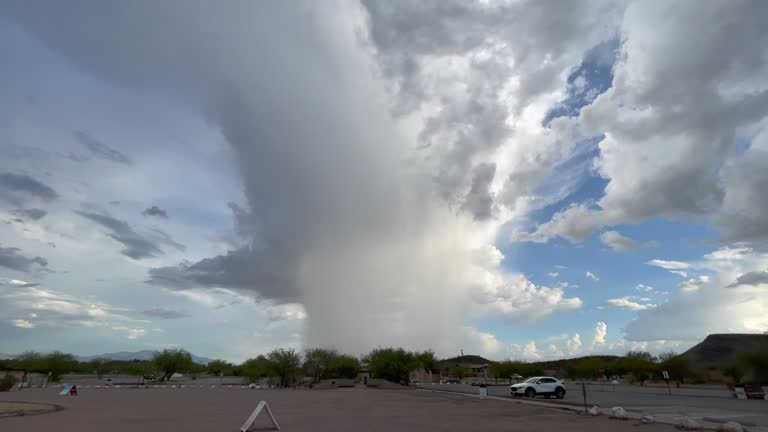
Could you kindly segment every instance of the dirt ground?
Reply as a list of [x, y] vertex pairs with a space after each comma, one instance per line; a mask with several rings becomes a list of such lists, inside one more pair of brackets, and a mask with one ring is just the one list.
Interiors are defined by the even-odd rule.
[[0, 401], [0, 417], [24, 415], [33, 415], [51, 412], [57, 410], [56, 406], [48, 404], [21, 402], [6, 402]]
[[[481, 400], [464, 396], [428, 392], [368, 389], [303, 390], [193, 389], [81, 389], [78, 396], [57, 396], [57, 389], [34, 389], [0, 394], [0, 401], [22, 401], [54, 403], [64, 406], [62, 411], [33, 416], [0, 418], [0, 429], [4, 432], [51, 430], [87, 432], [120, 431], [165, 432], [171, 430], [218, 432], [238, 430], [261, 399], [268, 402], [283, 431], [363, 431], [368, 432], [389, 431], [559, 431], [617, 432], [640, 429], [644, 432], [674, 431], [669, 425], [639, 425], [635, 422], [586, 417], [569, 411], [515, 404], [496, 400]], [[266, 431], [269, 421], [260, 415], [253, 428]]]

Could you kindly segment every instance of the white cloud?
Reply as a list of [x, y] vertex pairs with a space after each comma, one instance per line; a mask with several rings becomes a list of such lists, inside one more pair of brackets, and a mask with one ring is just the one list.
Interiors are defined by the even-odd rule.
[[510, 274], [503, 280], [489, 284], [477, 290], [473, 297], [478, 315], [488, 315], [498, 317], [510, 322], [532, 322], [547, 316], [557, 311], [564, 311], [582, 308], [583, 302], [579, 297], [566, 297], [563, 287], [555, 287], [537, 286], [530, 281], [521, 274]]
[[646, 285], [642, 284], [638, 284], [635, 289], [638, 291], [640, 291], [646, 293], [654, 293], [655, 291], [653, 287]]
[[[507, 358], [528, 361], [533, 361], [562, 358], [579, 356], [584, 354], [583, 344], [579, 332], [572, 334], [564, 334], [548, 337], [538, 342], [531, 340], [527, 343], [522, 345], [518, 344], [511, 344], [508, 348]], [[541, 346], [545, 348], [538, 348]]]
[[600, 239], [603, 244], [616, 252], [624, 252], [633, 250], [639, 247], [638, 242], [615, 231], [606, 231], [600, 235]]
[[542, 358], [542, 355], [539, 351], [535, 342], [531, 340], [527, 343], [523, 345], [515, 344], [510, 345], [509, 350], [509, 358], [513, 359], [526, 360], [538, 360]]
[[580, 353], [582, 346], [581, 336], [577, 333], [567, 339], [566, 344], [567, 352], [569, 356], [574, 356]]
[[615, 308], [624, 309], [635, 311], [640, 311], [654, 308], [657, 305], [649, 304], [643, 304], [633, 301], [626, 297], [619, 298], [609, 299], [605, 302], [606, 306]]
[[10, 320], [9, 323], [15, 327], [29, 329], [34, 328], [35, 326], [31, 321], [22, 319], [16, 319], [14, 320]]
[[606, 322], [600, 321], [596, 324], [595, 332], [593, 342], [593, 347], [600, 345], [604, 345], [606, 342], [607, 331], [608, 331]]
[[606, 231], [600, 235], [600, 239], [603, 244], [616, 252], [625, 252], [634, 250], [640, 248], [654, 248], [660, 246], [660, 242], [654, 240], [642, 243], [623, 235], [617, 231]]
[[710, 280], [708, 276], [704, 275], [693, 279], [690, 279], [684, 282], [679, 284], [678, 287], [680, 291], [686, 293], [690, 293], [698, 291], [702, 285], [708, 283]]
[[147, 330], [140, 328], [134, 328], [123, 326], [113, 326], [112, 329], [113, 330], [124, 334], [127, 339], [136, 339], [145, 335]]
[[584, 276], [593, 281], [598, 281], [600, 280], [598, 276], [589, 271], [587, 271]]
[[[692, 341], [664, 339], [648, 341], [629, 341], [624, 338], [620, 338], [612, 342], [594, 343], [588, 347], [580, 346], [580, 338], [577, 333], [572, 335], [566, 334], [547, 337], [540, 340], [531, 340], [524, 345], [514, 344], [509, 346], [508, 358], [529, 361], [543, 361], [590, 355], [623, 355], [629, 351], [643, 350], [656, 354], [669, 351], [682, 352], [701, 340]], [[598, 323], [597, 330], [601, 329]]]
[[691, 267], [689, 263], [677, 261], [670, 261], [664, 260], [654, 259], [647, 262], [646, 264], [652, 266], [659, 267], [668, 270], [682, 270], [687, 269]]
[[468, 353], [476, 353], [482, 356], [489, 357], [487, 356], [494, 357], [498, 354], [502, 347], [502, 343], [493, 334], [480, 331], [472, 326], [465, 326], [462, 330], [463, 341], [462, 344], [464, 351]]
[[678, 291], [670, 295], [668, 301], [653, 309], [640, 311], [636, 319], [630, 322], [626, 328], [626, 339], [636, 341], [649, 341], [661, 339], [691, 341], [697, 341], [704, 335], [714, 333], [756, 333], [768, 328], [768, 307], [762, 287], [746, 286], [736, 289], [727, 289], [739, 276], [754, 271], [763, 271], [768, 265], [768, 254], [754, 251], [747, 248], [731, 248], [725, 247], [704, 255], [701, 259], [691, 263], [691, 266], [707, 272], [707, 276], [699, 276], [683, 283]]
[[[758, 185], [764, 184], [765, 149], [750, 148], [742, 157], [735, 149], [742, 133], [755, 147], [763, 139], [768, 108], [768, 93], [763, 78], [768, 72], [768, 58], [764, 55], [768, 34], [755, 34], [752, 28], [767, 18], [768, 12], [749, 3], [675, 3], [633, 2], [625, 10], [620, 28], [621, 52], [613, 68], [614, 76], [611, 88], [581, 110], [579, 121], [587, 135], [602, 136], [594, 168], [608, 183], [596, 205], [578, 204], [558, 213], [531, 233], [518, 236], [521, 240], [544, 242], [557, 236], [580, 242], [601, 227], [640, 222], [653, 217], [674, 217], [681, 214], [710, 217], [725, 231], [725, 241], [743, 241], [758, 244], [765, 242], [768, 202]], [[701, 92], [700, 88], [711, 88], [710, 92]], [[734, 23], [733, 29], [723, 22]]]
[[42, 300], [33, 305], [33, 308], [42, 311], [51, 311], [66, 315], [79, 315], [83, 313], [83, 308], [79, 305], [68, 301], [60, 300]]
[[670, 273], [672, 273], [682, 277], [688, 277], [688, 273], [684, 271], [678, 270], [670, 270]]
[[288, 304], [271, 307], [268, 311], [269, 319], [274, 322], [285, 321], [302, 321], [306, 319], [306, 313], [302, 305], [298, 304]]
[[553, 278], [557, 278], [559, 275], [559, 273], [557, 272], [551, 272], [547, 274], [549, 277]]

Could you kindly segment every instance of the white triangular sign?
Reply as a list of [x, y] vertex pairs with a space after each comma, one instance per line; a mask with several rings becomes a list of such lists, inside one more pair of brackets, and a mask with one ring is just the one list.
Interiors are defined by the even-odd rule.
[[256, 408], [248, 418], [240, 429], [240, 432], [246, 432], [250, 429], [254, 422], [257, 417], [263, 409], [265, 409], [273, 426], [276, 430], [281, 430], [269, 407], [266, 401], [260, 401]]

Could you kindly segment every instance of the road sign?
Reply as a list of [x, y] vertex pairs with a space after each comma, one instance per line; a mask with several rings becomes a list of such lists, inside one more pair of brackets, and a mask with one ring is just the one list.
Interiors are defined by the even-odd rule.
[[671, 390], [670, 384], [669, 382], [670, 380], [668, 371], [664, 370], [663, 372], [662, 370], [663, 377], [667, 384], [668, 388], [669, 395], [672, 395]]
[[253, 412], [248, 418], [240, 429], [241, 432], [247, 432], [252, 426], [256, 418], [261, 412], [265, 408], [273, 427], [273, 428], [279, 431], [280, 429], [279, 425], [273, 415], [266, 401], [261, 400]]

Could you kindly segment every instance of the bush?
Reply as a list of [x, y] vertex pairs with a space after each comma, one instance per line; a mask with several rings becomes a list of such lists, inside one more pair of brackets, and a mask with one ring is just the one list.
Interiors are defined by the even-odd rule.
[[0, 391], [9, 391], [17, 382], [17, 380], [15, 376], [6, 373], [4, 377], [0, 379]]
[[373, 377], [387, 380], [395, 383], [399, 383], [407, 385], [409, 381], [410, 372], [419, 367], [420, 363], [416, 356], [418, 355], [400, 348], [379, 348], [373, 350], [364, 358], [364, 362], [368, 367]]

